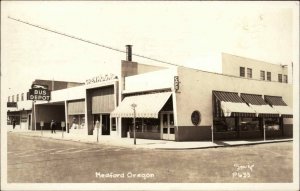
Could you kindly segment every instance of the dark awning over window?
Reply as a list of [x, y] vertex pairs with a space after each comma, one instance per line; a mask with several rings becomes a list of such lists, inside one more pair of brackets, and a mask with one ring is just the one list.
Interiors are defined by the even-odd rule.
[[213, 91], [213, 101], [214, 117], [233, 117], [237, 116], [248, 117], [255, 117], [256, 114], [254, 110], [247, 105], [238, 94], [239, 93], [231, 92]]
[[282, 97], [278, 96], [264, 96], [264, 98], [269, 104], [273, 106], [276, 105], [287, 106], [287, 104], [283, 101]]
[[274, 108], [267, 104], [263, 98], [262, 99], [262, 95], [248, 94], [241, 93], [241, 97], [250, 107], [256, 111], [258, 117], [279, 117], [279, 112], [274, 109]]
[[226, 102], [244, 103], [244, 101], [240, 98], [242, 97], [239, 97], [238, 93], [232, 92], [227, 92], [217, 91], [213, 91], [213, 93], [216, 97], [217, 99], [218, 97], [218, 100]]
[[246, 103], [254, 105], [267, 105], [267, 104], [263, 99], [261, 95], [250, 94], [246, 94], [243, 93], [242, 92], [241, 97]]
[[291, 107], [290, 107], [284, 102], [282, 97], [278, 96], [264, 96], [264, 98], [266, 101], [268, 103], [279, 113], [281, 117], [290, 118], [294, 117], [293, 116], [293, 111]]

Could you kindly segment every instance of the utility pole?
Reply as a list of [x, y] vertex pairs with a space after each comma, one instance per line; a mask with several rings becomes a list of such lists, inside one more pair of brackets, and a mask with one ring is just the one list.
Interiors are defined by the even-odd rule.
[[134, 114], [133, 121], [133, 126], [134, 140], [134, 145], [136, 145], [136, 112], [135, 108], [137, 107], [137, 104], [133, 103], [132, 105], [131, 103], [131, 106], [133, 110]]

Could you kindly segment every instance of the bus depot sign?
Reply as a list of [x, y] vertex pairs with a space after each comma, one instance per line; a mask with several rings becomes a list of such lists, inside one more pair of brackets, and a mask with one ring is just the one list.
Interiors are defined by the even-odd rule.
[[50, 91], [48, 90], [48, 86], [45, 85], [33, 84], [31, 89], [29, 89], [29, 100], [33, 100], [46, 101], [50, 101]]

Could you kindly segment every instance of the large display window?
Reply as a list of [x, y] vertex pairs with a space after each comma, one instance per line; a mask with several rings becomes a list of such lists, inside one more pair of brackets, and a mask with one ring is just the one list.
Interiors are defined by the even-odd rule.
[[279, 118], [265, 118], [265, 126], [267, 131], [276, 131], [280, 130], [280, 123]]
[[220, 118], [214, 118], [213, 125], [214, 123], [214, 127], [217, 132], [223, 132], [232, 131], [236, 131], [237, 129], [235, 123], [235, 118], [231, 117], [233, 118], [226, 117], [222, 117]]
[[260, 129], [260, 127], [259, 118], [241, 118], [240, 122], [239, 123], [241, 132], [242, 131], [259, 131]]
[[70, 129], [81, 129], [85, 128], [85, 115], [71, 115], [70, 117], [69, 115], [70, 123]]
[[[145, 132], [160, 133], [160, 119], [152, 118], [137, 118], [136, 121], [136, 132]], [[131, 120], [130, 125], [130, 131], [133, 131], [133, 119], [129, 119]]]

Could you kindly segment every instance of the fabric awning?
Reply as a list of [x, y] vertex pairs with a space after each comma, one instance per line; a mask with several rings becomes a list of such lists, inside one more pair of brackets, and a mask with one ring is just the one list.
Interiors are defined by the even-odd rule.
[[279, 114], [283, 117], [291, 117], [293, 116], [293, 112], [292, 108], [291, 108], [288, 106], [273, 106], [273, 108], [277, 111], [278, 111]]
[[[237, 116], [246, 117], [255, 117], [256, 113], [255, 111], [246, 104], [238, 94], [239, 93], [231, 92], [213, 91], [213, 96], [216, 98], [213, 100], [214, 104], [214, 116], [217, 117], [225, 116], [226, 117], [233, 117]], [[221, 109], [222, 113], [219, 113]]]
[[284, 117], [289, 118], [293, 117], [293, 111], [291, 107], [290, 107], [286, 104], [281, 96], [264, 96], [265, 100], [279, 113], [281, 117]]
[[246, 116], [248, 114], [255, 114], [255, 111], [251, 108], [245, 103], [241, 103], [227, 102], [221, 101], [221, 106], [223, 113], [225, 117], [229, 117], [233, 115], [234, 116]]
[[263, 95], [249, 94], [243, 94], [242, 92], [241, 97], [242, 99], [255, 111], [258, 117], [279, 117], [279, 112], [266, 103], [262, 96]]
[[136, 111], [136, 117], [139, 118], [158, 118], [158, 114], [159, 112], [168, 100], [170, 97], [172, 93], [170, 92], [165, 92], [161, 93], [147, 94], [134, 96], [126, 97], [124, 99], [116, 109], [111, 113], [111, 117], [133, 118], [134, 116], [132, 105], [133, 103], [137, 105], [135, 109]]

